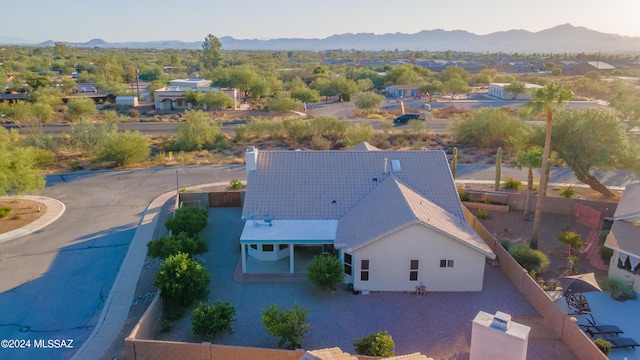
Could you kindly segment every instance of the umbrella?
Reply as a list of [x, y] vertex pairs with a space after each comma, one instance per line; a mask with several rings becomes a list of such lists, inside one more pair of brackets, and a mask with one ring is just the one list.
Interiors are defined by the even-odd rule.
[[571, 276], [567, 276], [560, 279], [560, 283], [562, 287], [565, 294], [572, 293], [596, 292], [595, 291], [601, 292], [602, 290], [599, 286], [595, 278], [594, 273], [587, 273], [583, 274]]

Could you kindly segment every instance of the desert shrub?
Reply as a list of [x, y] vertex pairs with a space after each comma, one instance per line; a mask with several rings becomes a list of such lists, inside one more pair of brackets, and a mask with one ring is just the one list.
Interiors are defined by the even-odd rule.
[[177, 150], [190, 151], [207, 149], [208, 150], [228, 148], [230, 145], [226, 136], [222, 131], [220, 126], [212, 120], [208, 114], [200, 110], [188, 110], [183, 114], [184, 123], [178, 126], [177, 131], [177, 139], [175, 145]]
[[348, 141], [349, 146], [353, 146], [358, 144], [362, 142], [370, 142], [373, 138], [375, 133], [373, 128], [371, 124], [367, 123], [359, 123], [348, 127], [345, 136]]
[[147, 243], [148, 253], [147, 251], [148, 256], [164, 259], [179, 253], [184, 253], [192, 257], [196, 255], [208, 252], [209, 247], [206, 241], [198, 235], [192, 236], [184, 232], [180, 232], [169, 237], [162, 237], [156, 240], [151, 241]]
[[576, 191], [574, 186], [570, 185], [566, 186], [561, 187], [559, 192], [560, 196], [564, 197], [565, 198], [575, 198], [578, 194], [578, 192]]
[[523, 133], [525, 126], [523, 122], [516, 118], [511, 116], [507, 111], [495, 108], [483, 108], [478, 110], [471, 115], [465, 116], [465, 119], [457, 121], [451, 129], [454, 136], [461, 143], [477, 147], [485, 147], [496, 148], [499, 146], [506, 148], [514, 142]]
[[230, 185], [227, 188], [227, 190], [230, 190], [235, 191], [240, 190], [243, 188], [243, 184], [237, 179], [233, 179], [230, 181]]
[[599, 252], [602, 260], [607, 264], [611, 263], [610, 262], [610, 260], [613, 255], [613, 250], [609, 248], [602, 246], [601, 245]]
[[548, 258], [545, 254], [538, 250], [531, 249], [528, 245], [519, 245], [511, 248], [510, 253], [513, 258], [526, 270], [530, 273], [537, 274], [543, 272], [550, 263]]
[[480, 219], [488, 219], [490, 215], [488, 210], [484, 208], [479, 208], [477, 212], [477, 217]]
[[176, 234], [184, 232], [192, 236], [198, 234], [206, 227], [208, 218], [206, 209], [195, 207], [183, 207], [176, 212], [174, 217], [167, 219], [164, 226], [173, 233]]
[[606, 355], [608, 356], [610, 354], [612, 346], [611, 342], [603, 338], [598, 338], [594, 340], [595, 345]]
[[517, 190], [522, 188], [523, 186], [522, 182], [520, 180], [513, 177], [512, 177], [505, 179], [503, 182], [503, 188]]
[[306, 332], [312, 327], [307, 322], [307, 317], [308, 309], [302, 307], [296, 302], [294, 308], [286, 310], [281, 310], [275, 304], [263, 311], [261, 318], [262, 323], [269, 334], [275, 337], [280, 337], [278, 345], [279, 349], [285, 347], [289, 349], [294, 349], [301, 346], [301, 341], [306, 336]]
[[311, 147], [315, 150], [330, 150], [332, 145], [331, 141], [327, 139], [322, 136], [316, 135], [315, 134], [312, 138], [311, 143]]
[[307, 269], [308, 271], [307, 276], [310, 282], [321, 287], [324, 290], [334, 290], [337, 284], [342, 282], [344, 278], [344, 269], [342, 264], [336, 256], [315, 256], [309, 264]]
[[134, 132], [127, 131], [110, 134], [104, 138], [98, 148], [98, 159], [109, 162], [116, 166], [124, 166], [139, 163], [147, 159], [150, 153], [149, 138], [137, 131]]
[[0, 218], [6, 217], [10, 212], [11, 212], [12, 208], [8, 207], [0, 207]]
[[503, 239], [501, 240], [500, 241], [501, 245], [506, 251], [510, 252], [510, 251], [513, 246], [513, 244], [507, 239]]
[[212, 307], [204, 303], [200, 303], [192, 312], [191, 320], [193, 333], [204, 336], [214, 336], [221, 331], [229, 328], [236, 311], [235, 307], [227, 302], [215, 302]]
[[312, 135], [322, 136], [333, 141], [337, 140], [344, 137], [350, 124], [350, 122], [346, 120], [341, 121], [334, 117], [328, 116], [319, 116], [313, 119], [309, 122]]
[[353, 344], [358, 355], [381, 357], [388, 357], [395, 356], [395, 344], [391, 336], [386, 330], [384, 331], [379, 331], [374, 334], [370, 334], [360, 339], [355, 340]]
[[166, 304], [174, 304], [180, 306], [188, 306], [196, 300], [207, 298], [210, 275], [203, 266], [192, 259], [186, 254], [180, 253], [176, 255], [169, 256], [161, 266], [155, 278], [154, 285], [160, 289], [162, 297]]
[[623, 281], [613, 277], [608, 277], [608, 278], [600, 280], [599, 284], [603, 291], [608, 291], [611, 293], [611, 297], [616, 300], [623, 301], [637, 298], [637, 294], [633, 287], [627, 283]]
[[126, 113], [127, 116], [131, 118], [139, 118], [140, 116], [140, 112], [138, 110], [134, 109], [129, 109]]
[[96, 113], [97, 111], [94, 100], [90, 98], [83, 97], [79, 98], [70, 99], [67, 104], [67, 117], [72, 121], [78, 120], [82, 118], [85, 118]]

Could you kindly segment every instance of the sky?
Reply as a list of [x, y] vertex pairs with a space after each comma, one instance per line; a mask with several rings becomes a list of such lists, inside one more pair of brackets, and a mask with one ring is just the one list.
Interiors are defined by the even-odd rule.
[[535, 32], [568, 23], [606, 33], [640, 37], [640, 0], [537, 0], [531, 1], [509, 0], [401, 0], [322, 0], [318, 1], [296, 0], [158, 0], [150, 1], [128, 0], [92, 1], [80, 0], [18, 0], [4, 2], [0, 8], [0, 39], [18, 39], [29, 42], [56, 41], [83, 42], [96, 38], [111, 42], [169, 40], [202, 41], [209, 33], [218, 37], [229, 36], [240, 39], [306, 38], [324, 38], [335, 34], [354, 33], [414, 33], [424, 30], [442, 29], [447, 30], [465, 30], [479, 35], [515, 29], [522, 29]]

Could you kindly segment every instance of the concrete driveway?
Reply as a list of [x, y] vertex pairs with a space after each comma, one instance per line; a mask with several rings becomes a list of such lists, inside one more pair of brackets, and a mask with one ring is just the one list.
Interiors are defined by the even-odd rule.
[[[47, 180], [48, 186], [39, 194], [63, 201], [67, 208], [63, 216], [54, 223], [32, 234], [0, 244], [0, 329], [0, 339], [21, 340], [24, 346], [30, 339], [30, 347], [16, 349], [0, 348], [0, 359], [68, 359], [85, 341], [95, 326], [145, 207], [159, 194], [176, 188], [176, 168], [179, 172], [179, 188], [205, 183], [228, 181], [233, 178], [245, 180], [245, 166], [195, 166], [187, 167], [85, 172], [51, 176]], [[54, 348], [34, 348], [35, 344], [47, 344], [49, 339], [54, 340]]]

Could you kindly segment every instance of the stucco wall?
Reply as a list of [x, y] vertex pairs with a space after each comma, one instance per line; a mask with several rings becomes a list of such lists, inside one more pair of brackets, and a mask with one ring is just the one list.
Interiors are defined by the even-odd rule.
[[623, 269], [619, 269], [617, 265], [620, 257], [620, 253], [618, 251], [614, 251], [614, 253], [610, 260], [608, 275], [611, 277], [624, 281], [633, 282], [633, 287], [636, 292], [640, 292], [640, 275], [636, 275], [630, 272]]
[[[483, 283], [485, 256], [451, 239], [420, 225], [416, 225], [404, 229], [354, 252], [354, 287], [359, 290], [382, 291], [415, 291], [415, 287], [421, 284], [425, 286], [427, 291], [481, 291]], [[369, 260], [369, 281], [360, 281], [361, 262], [364, 258]], [[419, 260], [418, 281], [409, 281], [411, 260]], [[439, 260], [454, 260], [454, 266], [441, 268]]]

